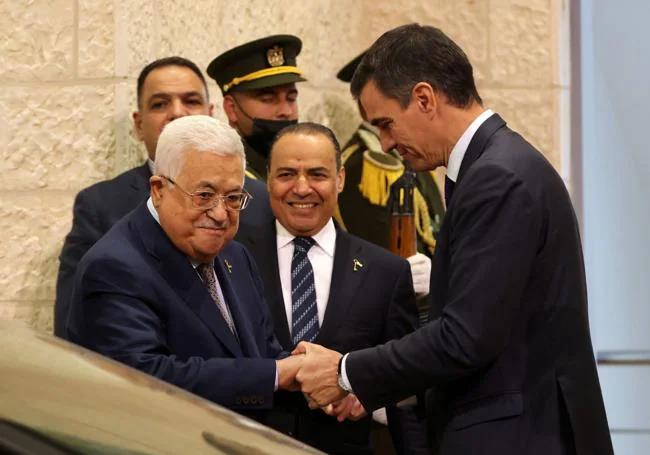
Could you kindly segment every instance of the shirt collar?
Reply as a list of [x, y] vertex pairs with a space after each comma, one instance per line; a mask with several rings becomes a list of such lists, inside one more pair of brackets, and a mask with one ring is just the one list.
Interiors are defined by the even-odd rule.
[[446, 174], [448, 178], [454, 182], [456, 182], [464, 156], [471, 141], [474, 135], [479, 128], [494, 113], [491, 109], [487, 109], [474, 119], [474, 120], [463, 133], [453, 148], [449, 158]]
[[[332, 258], [334, 255], [336, 236], [336, 229], [332, 219], [330, 218], [326, 225], [316, 234], [312, 236], [318, 246], [327, 254]], [[293, 241], [296, 236], [292, 235], [276, 218], [276, 241], [278, 250], [283, 248]]]
[[153, 204], [152, 199], [150, 196], [147, 200], [146, 204], [149, 211], [152, 216], [156, 221], [159, 225], [160, 223], [160, 219], [156, 209]]

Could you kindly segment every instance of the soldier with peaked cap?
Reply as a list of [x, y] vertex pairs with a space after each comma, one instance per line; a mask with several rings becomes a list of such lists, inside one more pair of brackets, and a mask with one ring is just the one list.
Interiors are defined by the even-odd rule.
[[224, 52], [213, 60], [207, 68], [207, 72], [217, 83], [223, 95], [223, 109], [231, 126], [238, 130], [244, 142], [248, 164], [247, 171], [253, 177], [266, 180], [267, 159], [271, 144], [277, 133], [286, 126], [296, 123], [298, 118], [297, 96], [298, 92], [295, 83], [306, 80], [297, 66], [296, 57], [301, 52], [302, 43], [300, 39], [291, 35], [274, 35], [246, 43]]
[[[389, 243], [389, 229], [390, 223], [387, 205], [390, 187], [404, 172], [404, 165], [398, 153], [394, 151], [387, 153], [382, 152], [376, 129], [364, 120], [344, 147], [342, 161], [346, 169], [347, 185], [339, 197], [340, 216], [338, 221], [343, 223], [349, 232], [388, 249]], [[416, 178], [415, 213], [419, 252], [431, 257], [435, 244], [435, 237], [440, 228], [445, 209], [441, 199], [440, 192], [432, 174], [428, 172], [418, 172]], [[345, 65], [336, 75], [339, 80], [349, 83], [365, 52]]]

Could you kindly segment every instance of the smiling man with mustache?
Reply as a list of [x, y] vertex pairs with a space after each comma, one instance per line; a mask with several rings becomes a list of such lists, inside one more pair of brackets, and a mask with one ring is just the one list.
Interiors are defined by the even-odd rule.
[[[299, 341], [313, 341], [333, 349], [344, 351], [373, 346], [404, 335], [415, 329], [417, 318], [414, 291], [408, 262], [380, 247], [347, 233], [336, 226], [333, 220], [339, 194], [344, 187], [345, 171], [341, 163], [340, 146], [332, 131], [324, 126], [312, 123], [302, 123], [282, 129], [272, 146], [268, 164], [268, 185], [271, 209], [278, 220], [241, 239], [257, 259], [274, 323], [276, 336], [285, 350], [292, 350]], [[311, 410], [300, 393], [279, 393], [267, 421], [268, 425], [330, 454], [349, 454], [360, 455], [372, 453], [369, 438], [371, 420], [352, 396], [335, 405], [334, 413], [360, 420], [339, 422], [335, 416], [326, 414], [319, 410]], [[387, 411], [390, 423], [402, 425], [414, 416], [413, 410], [392, 408]]]
[[255, 264], [244, 248], [232, 240], [238, 229], [240, 211], [246, 208], [250, 195], [243, 189], [245, 159], [243, 146], [236, 132], [226, 124], [208, 116], [196, 115], [174, 120], [165, 127], [158, 141], [154, 174], [150, 179], [151, 197], [119, 222], [84, 256], [77, 271], [67, 330], [68, 338], [72, 341], [223, 405], [263, 421], [263, 411], [272, 407], [274, 390], [292, 388], [300, 357], [286, 357], [275, 337]]

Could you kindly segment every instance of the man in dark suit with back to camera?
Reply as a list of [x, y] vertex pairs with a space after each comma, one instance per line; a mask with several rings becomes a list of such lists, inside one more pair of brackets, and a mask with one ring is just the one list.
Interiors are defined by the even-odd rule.
[[66, 334], [74, 342], [232, 409], [247, 412], [271, 409], [275, 389], [290, 389], [301, 356], [282, 358], [282, 350], [273, 333], [272, 323], [255, 263], [242, 245], [231, 241], [237, 230], [240, 210], [245, 209], [250, 195], [243, 190], [245, 161], [243, 147], [237, 133], [226, 124], [208, 116], [188, 116], [169, 123], [159, 137], [154, 175], [150, 179], [151, 196], [117, 224], [89, 250], [79, 263]]
[[[206, 82], [199, 68], [191, 61], [181, 57], [167, 57], [153, 62], [144, 67], [137, 80], [137, 111], [133, 113], [134, 129], [137, 136], [144, 144], [149, 158], [143, 165], [127, 171], [110, 180], [99, 182], [79, 192], [74, 203], [72, 228], [66, 238], [59, 258], [60, 264], [57, 281], [54, 322], [54, 334], [65, 338], [65, 327], [75, 270], [79, 261], [89, 248], [103, 236], [116, 222], [146, 199], [149, 194], [149, 179], [152, 173], [157, 141], [164, 126], [176, 118], [188, 115], [211, 115], [213, 108], [209, 101]], [[265, 188], [262, 183], [246, 179], [246, 190], [253, 195], [251, 210], [244, 212], [240, 229], [243, 233], [248, 226], [262, 223], [272, 218]]]
[[564, 182], [546, 159], [498, 116], [483, 106], [474, 83], [471, 65], [462, 50], [437, 28], [412, 24], [386, 32], [373, 44], [354, 74], [351, 90], [363, 110], [364, 117], [379, 129], [383, 150], [395, 148], [417, 171], [447, 166], [446, 196], [448, 203], [433, 259], [430, 322], [412, 334], [377, 347], [342, 354], [308, 342], [300, 345], [298, 351], [307, 354], [297, 378], [304, 392], [321, 406], [353, 392], [368, 411], [427, 389], [427, 419], [436, 454], [608, 454], [613, 452], [589, 334], [585, 278], [578, 225]]
[[[370, 347], [402, 336], [413, 331], [417, 323], [417, 312], [410, 268], [407, 261], [381, 248], [338, 229], [332, 221], [338, 195], [344, 187], [345, 171], [341, 164], [340, 147], [332, 131], [319, 124], [303, 123], [288, 127], [280, 132], [269, 154], [268, 185], [271, 207], [277, 219], [242, 240], [257, 260], [275, 326], [275, 333], [285, 350], [290, 351], [302, 340], [312, 341], [340, 351]], [[356, 454], [371, 453], [369, 442], [370, 417], [357, 422], [341, 422], [319, 410], [310, 410], [302, 394], [286, 393], [279, 396], [267, 424], [323, 451], [334, 454]], [[337, 411], [348, 405], [351, 411], [357, 401], [351, 396], [337, 407]], [[390, 420], [403, 416], [402, 410], [391, 408], [387, 411]], [[425, 430], [420, 426], [420, 442], [426, 446]], [[352, 413], [358, 418], [364, 410], [358, 405]]]

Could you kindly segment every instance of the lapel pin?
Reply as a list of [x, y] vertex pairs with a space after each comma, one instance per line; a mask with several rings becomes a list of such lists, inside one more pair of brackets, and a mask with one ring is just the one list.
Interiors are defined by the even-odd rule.
[[227, 259], [224, 259], [224, 263], [229, 273], [232, 273], [232, 266]]
[[359, 270], [359, 269], [363, 267], [363, 265], [359, 260], [355, 258], [353, 261], [353, 271], [355, 272]]

